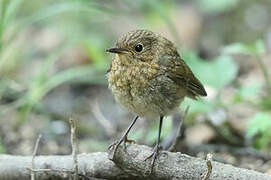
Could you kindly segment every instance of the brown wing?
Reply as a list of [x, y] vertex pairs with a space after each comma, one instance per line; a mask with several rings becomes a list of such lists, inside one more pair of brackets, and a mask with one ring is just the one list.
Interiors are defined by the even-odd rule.
[[159, 67], [164, 68], [164, 70], [165, 74], [177, 84], [187, 89], [187, 96], [192, 97], [190, 98], [196, 99], [197, 96], [207, 96], [207, 94], [201, 82], [196, 78], [191, 70], [187, 65], [181, 58], [178, 52], [177, 53], [177, 49], [172, 42], [163, 37], [159, 36], [159, 40], [157, 44], [158, 44], [156, 48], [159, 49], [158, 54], [158, 61], [157, 63], [161, 66]]
[[161, 58], [159, 58], [159, 62], [158, 63], [166, 68], [167, 76], [171, 79], [176, 83], [186, 88], [188, 94], [186, 95], [191, 98], [196, 99], [197, 96], [207, 96], [207, 94], [202, 84], [195, 76], [191, 70], [187, 65], [180, 57], [177, 52], [174, 52], [174, 57], [173, 54], [169, 55], [165, 55]]
[[207, 96], [206, 90], [205, 89], [201, 82], [195, 77], [193, 73], [187, 65], [187, 68], [189, 72], [190, 75], [188, 76], [187, 81], [187, 87], [189, 94], [190, 98], [192, 95], [192, 98], [196, 98], [198, 96]]

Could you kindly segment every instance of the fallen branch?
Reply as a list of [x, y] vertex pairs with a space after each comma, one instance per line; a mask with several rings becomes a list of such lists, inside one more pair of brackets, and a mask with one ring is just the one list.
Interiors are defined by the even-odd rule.
[[[151, 152], [151, 148], [149, 147], [137, 145], [129, 145], [126, 150], [121, 146], [115, 154], [114, 163], [108, 159], [108, 153], [102, 152], [83, 154], [78, 154], [78, 173], [87, 177], [92, 177], [113, 180], [121, 179], [126, 180], [130, 180], [135, 179], [139, 180], [148, 179], [161, 179], [165, 180], [186, 179], [199, 179], [206, 174], [206, 161], [201, 159], [192, 157], [179, 153], [174, 153], [166, 151], [162, 151], [157, 160], [152, 173], [149, 177], [150, 161], [143, 161]], [[41, 180], [50, 179], [58, 180], [59, 179], [68, 179], [73, 171], [73, 158], [70, 156], [35, 156], [35, 169], [48, 169], [45, 171], [38, 171], [35, 173], [37, 179]], [[32, 156], [22, 156], [0, 155], [0, 180], [30, 180], [30, 173]], [[212, 172], [208, 180], [218, 180], [222, 179], [231, 180], [238, 179], [243, 180], [270, 180], [271, 176], [251, 170], [243, 169], [212, 161]]]

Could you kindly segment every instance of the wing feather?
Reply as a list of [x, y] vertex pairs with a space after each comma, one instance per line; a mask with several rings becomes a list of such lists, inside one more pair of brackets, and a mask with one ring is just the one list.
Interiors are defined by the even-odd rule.
[[160, 57], [159, 64], [162, 65], [166, 70], [168, 78], [172, 79], [174, 82], [186, 88], [188, 93], [188, 96], [194, 99], [198, 96], [207, 96], [206, 90], [202, 84], [195, 76], [184, 60], [182, 60], [178, 54], [179, 53], [176, 53], [175, 52], [175, 56], [166, 55], [161, 58]]

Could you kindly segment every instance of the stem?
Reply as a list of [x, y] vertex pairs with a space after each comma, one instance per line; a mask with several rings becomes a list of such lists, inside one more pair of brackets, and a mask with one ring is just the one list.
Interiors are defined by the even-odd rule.
[[260, 67], [261, 71], [263, 74], [266, 84], [268, 92], [268, 93], [271, 97], [271, 82], [266, 66], [264, 64], [263, 60], [261, 56], [258, 56], [258, 61], [257, 61]]

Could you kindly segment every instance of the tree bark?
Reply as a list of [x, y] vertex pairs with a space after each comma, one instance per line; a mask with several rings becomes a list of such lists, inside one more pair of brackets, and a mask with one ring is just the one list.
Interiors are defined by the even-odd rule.
[[[154, 169], [152, 174], [149, 174], [150, 170], [150, 160], [143, 161], [145, 158], [151, 154], [151, 148], [140, 145], [128, 145], [126, 150], [121, 145], [115, 155], [115, 159], [112, 161], [108, 159], [108, 155], [112, 153], [101, 152], [85, 154], [78, 154], [78, 160], [79, 176], [83, 179], [99, 178], [111, 180], [141, 180], [146, 179], [165, 180], [169, 180], [186, 179], [184, 180], [201, 179], [207, 172], [207, 168], [206, 161], [198, 158], [191, 157], [187, 155], [179, 153], [174, 153], [166, 151], [161, 151], [159, 156], [155, 163]], [[52, 179], [56, 180], [61, 179], [69, 179], [71, 176], [73, 168], [73, 161], [72, 156], [35, 156], [35, 169], [48, 169], [35, 172], [36, 179], [41, 180], [47, 180]], [[32, 156], [24, 156], [0, 155], [0, 180], [30, 180], [30, 173]], [[271, 180], [271, 176], [251, 170], [234, 167], [230, 165], [220, 163], [212, 161], [212, 171], [209, 180]]]

